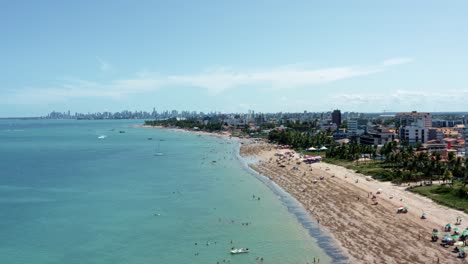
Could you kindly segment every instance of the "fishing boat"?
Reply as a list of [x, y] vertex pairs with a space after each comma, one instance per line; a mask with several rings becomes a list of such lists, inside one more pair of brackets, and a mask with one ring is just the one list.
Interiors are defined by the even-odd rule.
[[248, 253], [249, 251], [249, 249], [247, 248], [241, 248], [237, 249], [233, 248], [233, 250], [232, 248], [230, 252], [231, 254], [235, 254]]

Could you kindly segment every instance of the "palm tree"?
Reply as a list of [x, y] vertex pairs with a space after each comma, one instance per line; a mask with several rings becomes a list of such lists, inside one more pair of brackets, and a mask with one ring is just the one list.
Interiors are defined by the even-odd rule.
[[446, 169], [444, 173], [443, 174], [443, 180], [445, 184], [447, 181], [451, 181], [451, 185], [453, 186], [453, 176], [452, 172], [447, 169]]

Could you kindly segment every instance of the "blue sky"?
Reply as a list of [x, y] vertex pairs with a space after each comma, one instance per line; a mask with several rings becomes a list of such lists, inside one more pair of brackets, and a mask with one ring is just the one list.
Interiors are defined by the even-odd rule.
[[0, 116], [32, 116], [43, 115], [53, 110], [60, 111], [84, 112], [129, 110], [176, 109], [181, 110], [243, 112], [252, 109], [258, 112], [297, 111], [326, 111], [339, 108], [345, 111], [359, 111], [364, 112], [417, 110], [424, 111], [466, 111], [468, 92], [468, 1], [199, 1], [1, 1], [0, 16]]

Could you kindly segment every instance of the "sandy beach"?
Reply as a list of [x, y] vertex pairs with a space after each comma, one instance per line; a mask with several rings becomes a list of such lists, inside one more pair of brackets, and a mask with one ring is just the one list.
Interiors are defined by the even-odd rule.
[[[406, 191], [405, 187], [393, 185], [387, 182], [380, 182], [342, 167], [329, 164], [323, 162], [312, 164], [299, 163], [298, 155], [279, 161], [275, 153], [284, 153], [292, 150], [276, 150], [273, 145], [263, 143], [247, 143], [241, 146], [241, 155], [245, 157], [254, 157], [259, 161], [250, 165], [254, 170], [272, 180], [299, 201], [322, 228], [329, 232], [337, 242], [350, 257], [350, 263], [462, 263], [466, 261], [457, 258], [457, 254], [452, 252], [453, 247], [445, 248], [441, 246], [440, 242], [431, 242], [431, 232], [433, 228], [439, 229], [442, 238], [443, 234], [443, 227], [448, 223], [456, 224], [456, 219], [459, 215], [464, 219], [460, 227], [463, 231], [468, 225], [468, 219], [466, 214], [437, 204], [426, 198]], [[401, 206], [408, 206], [410, 211], [406, 214], [397, 214], [396, 209]], [[371, 199], [373, 195], [377, 196], [378, 205], [374, 205]], [[427, 219], [420, 219], [423, 212], [427, 215]], [[380, 194], [375, 193], [381, 188]]]

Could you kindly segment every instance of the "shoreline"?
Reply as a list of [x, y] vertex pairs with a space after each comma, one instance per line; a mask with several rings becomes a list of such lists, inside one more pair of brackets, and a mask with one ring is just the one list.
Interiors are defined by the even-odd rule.
[[[284, 152], [293, 150], [276, 150], [273, 145], [266, 143], [259, 143], [249, 139], [243, 139], [222, 134], [174, 128], [143, 126], [138, 127], [156, 128], [235, 140], [238, 145], [237, 157], [246, 171], [263, 183], [278, 196], [288, 210], [317, 242], [318, 246], [336, 263], [456, 263], [460, 261], [450, 248], [443, 248], [439, 243], [430, 242], [432, 228], [437, 228], [441, 232], [440, 239], [443, 235], [443, 226], [448, 223], [454, 224], [458, 215], [468, 220], [468, 214], [437, 204], [428, 198], [405, 190], [405, 187], [395, 186], [387, 182], [378, 182], [370, 177], [336, 165], [326, 163], [304, 164], [297, 165], [295, 160], [291, 160], [281, 168], [274, 161], [276, 152]], [[382, 193], [378, 195], [378, 205], [373, 206], [368, 193], [374, 193], [380, 188]], [[396, 214], [396, 208], [402, 205], [411, 207], [407, 214]], [[423, 211], [429, 218], [425, 220], [419, 219]], [[318, 180], [321, 175], [325, 179], [314, 182], [312, 178]], [[465, 225], [458, 226], [463, 230]], [[292, 171], [295, 166], [298, 171]]]
[[[441, 232], [440, 239], [443, 235], [443, 226], [448, 223], [455, 224], [457, 215], [468, 219], [466, 214], [440, 205], [425, 197], [406, 191], [404, 187], [394, 186], [389, 183], [375, 181], [366, 176], [336, 165], [324, 163], [317, 163], [310, 165], [304, 164], [297, 159], [297, 153], [294, 158], [277, 162], [277, 157], [274, 153], [283, 153], [290, 150], [276, 150], [272, 145], [264, 144], [241, 145], [241, 156], [248, 158], [255, 157], [256, 162], [248, 164], [250, 168], [273, 182], [299, 202], [307, 212], [307, 216], [320, 221], [320, 228], [324, 228], [334, 239], [354, 263], [455, 263], [459, 261], [451, 248], [444, 248], [438, 243], [430, 242], [432, 228], [437, 228]], [[400, 205], [409, 206], [409, 212], [405, 214], [397, 214], [396, 210]], [[371, 193], [377, 196], [378, 204], [374, 205], [369, 197]], [[428, 218], [424, 220], [420, 219], [422, 212], [426, 213]], [[465, 225], [458, 226], [463, 230]], [[380, 194], [375, 194], [381, 188]]]
[[301, 226], [307, 231], [309, 236], [316, 240], [319, 248], [323, 250], [326, 255], [332, 259], [333, 263], [341, 264], [350, 263], [356, 263], [351, 255], [349, 255], [329, 231], [321, 229], [319, 225], [316, 224], [316, 220], [308, 213], [306, 208], [292, 195], [275, 182], [271, 180], [266, 176], [253, 169], [250, 165], [254, 164], [262, 160], [256, 157], [249, 157], [241, 154], [241, 150], [243, 146], [251, 144], [259, 144], [251, 139], [245, 139], [236, 137], [232, 137], [228, 134], [221, 134], [202, 131], [196, 131], [179, 128], [171, 128], [159, 126], [136, 125], [136, 127], [145, 128], [162, 129], [177, 132], [188, 133], [197, 135], [210, 136], [234, 141], [236, 145], [235, 148], [236, 157], [245, 171], [267, 186], [274, 194], [278, 196], [281, 202], [296, 219]]
[[304, 206], [293, 196], [276, 183], [277, 182], [272, 181], [266, 176], [253, 169], [250, 165], [259, 161], [252, 162], [247, 160], [248, 156], [242, 156], [241, 151], [242, 146], [240, 143], [236, 155], [237, 159], [239, 160], [245, 171], [267, 186], [275, 195], [277, 195], [281, 202], [287, 209], [297, 220], [300, 225], [304, 228], [313, 239], [317, 240], [318, 247], [323, 250], [326, 255], [331, 258], [332, 263], [356, 263], [353, 259], [340, 245], [328, 230], [324, 231], [316, 224], [316, 220], [309, 214]]

